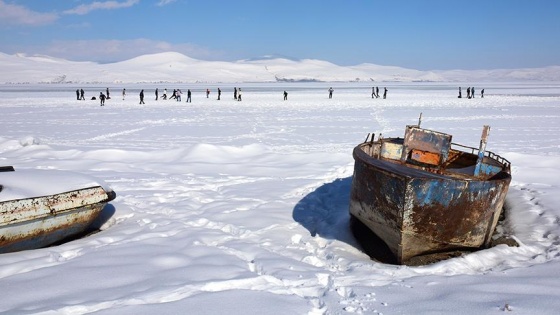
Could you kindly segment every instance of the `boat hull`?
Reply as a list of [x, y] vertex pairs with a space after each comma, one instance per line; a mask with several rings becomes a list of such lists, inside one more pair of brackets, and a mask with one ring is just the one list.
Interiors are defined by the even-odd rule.
[[0, 202], [0, 253], [4, 253], [45, 247], [70, 237], [83, 233], [97, 217], [107, 203], [115, 198], [115, 193], [111, 191], [107, 192], [101, 186], [97, 186], [53, 195]]
[[448, 176], [409, 167], [405, 164], [374, 157], [361, 146], [354, 148], [355, 165], [350, 198], [350, 214], [361, 222], [377, 235], [389, 248], [395, 257], [398, 264], [404, 264], [413, 257], [426, 254], [468, 248], [475, 249], [489, 245], [503, 205], [511, 177], [508, 172], [500, 172], [490, 179], [479, 179], [471, 177]]

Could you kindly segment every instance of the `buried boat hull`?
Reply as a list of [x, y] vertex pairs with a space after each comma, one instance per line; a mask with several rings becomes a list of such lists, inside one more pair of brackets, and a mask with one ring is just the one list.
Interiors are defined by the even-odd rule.
[[[461, 152], [447, 148], [443, 159], [434, 166], [417, 162], [409, 164], [411, 155], [402, 154], [407, 149], [406, 140], [398, 138], [390, 138], [380, 141], [364, 143], [356, 147], [353, 152], [355, 162], [350, 201], [350, 215], [368, 228], [386, 244], [393, 255], [397, 264], [406, 264], [411, 258], [422, 255], [455, 250], [484, 248], [489, 245], [505, 200], [511, 177], [509, 173], [509, 162], [503, 159], [496, 159], [484, 155], [481, 169], [491, 171], [480, 176], [469, 175], [464, 169], [474, 169], [479, 154]], [[452, 164], [458, 168], [454, 171], [450, 169]], [[362, 244], [368, 240], [359, 239]], [[438, 166], [447, 165], [449, 169]], [[413, 154], [424, 154], [418, 151]]]
[[47, 196], [5, 201], [0, 202], [0, 253], [4, 253], [45, 247], [70, 237], [83, 233], [97, 217], [105, 205], [115, 198], [115, 193], [111, 191], [106, 191], [100, 186], [96, 186]]

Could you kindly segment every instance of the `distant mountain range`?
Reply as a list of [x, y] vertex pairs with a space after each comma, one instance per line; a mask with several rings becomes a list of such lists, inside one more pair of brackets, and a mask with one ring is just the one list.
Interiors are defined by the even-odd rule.
[[40, 55], [29, 56], [22, 54], [11, 55], [0, 53], [0, 83], [10, 84], [39, 83], [160, 83], [193, 83], [197, 82], [214, 83], [259, 82], [449, 82], [522, 81], [560, 81], [560, 65], [540, 68], [483, 70], [445, 70], [423, 71], [392, 66], [384, 66], [366, 63], [354, 66], [339, 66], [329, 62], [312, 59], [296, 60], [282, 57], [272, 56], [232, 62], [197, 60], [176, 52], [167, 52], [140, 56], [124, 61], [106, 64], [91, 62], [77, 62]]

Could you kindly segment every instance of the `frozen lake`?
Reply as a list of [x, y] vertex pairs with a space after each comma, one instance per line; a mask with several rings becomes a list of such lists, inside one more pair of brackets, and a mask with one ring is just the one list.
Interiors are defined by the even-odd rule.
[[[555, 314], [560, 307], [560, 285], [552, 275], [560, 271], [560, 188], [558, 184], [560, 156], [560, 82], [494, 83], [392, 83], [386, 82], [324, 83], [296, 83], [75, 85], [0, 85], [0, 165], [13, 165], [16, 169], [60, 169], [80, 172], [105, 180], [118, 195], [108, 207], [99, 234], [51, 248], [0, 255], [0, 288], [6, 295], [0, 303], [0, 312], [17, 314], [181, 314], [194, 308], [198, 314], [266, 312], [270, 314], [329, 314], [352, 313], [376, 314], [445, 313], [454, 310], [466, 314], [492, 314], [507, 307], [519, 314]], [[513, 180], [506, 201], [509, 213], [505, 229], [519, 240], [520, 247], [499, 246], [428, 266], [412, 267], [387, 265], [372, 261], [360, 251], [348, 228], [348, 195], [353, 169], [352, 149], [370, 133], [402, 137], [406, 124], [416, 124], [422, 112], [422, 126], [453, 135], [453, 142], [478, 147], [483, 124], [492, 126], [487, 148], [511, 161]], [[182, 102], [155, 100], [154, 89], [171, 91], [176, 87], [183, 91]], [[103, 108], [90, 98], [109, 88], [112, 96]], [[371, 99], [371, 86], [388, 87], [388, 99]], [[84, 88], [87, 101], [76, 101], [75, 89]], [[233, 100], [233, 87], [242, 88], [243, 101]], [[475, 86], [476, 98], [466, 99], [467, 86]], [[185, 103], [187, 88], [193, 91], [193, 103]], [[139, 90], [145, 93], [145, 105], [139, 105]], [[328, 99], [328, 87], [334, 87], [333, 99]], [[216, 100], [218, 86], [222, 89], [221, 101]], [[463, 98], [458, 99], [458, 86], [462, 86]], [[287, 102], [283, 100], [283, 90], [289, 93]], [[128, 90], [123, 101], [121, 89]]]

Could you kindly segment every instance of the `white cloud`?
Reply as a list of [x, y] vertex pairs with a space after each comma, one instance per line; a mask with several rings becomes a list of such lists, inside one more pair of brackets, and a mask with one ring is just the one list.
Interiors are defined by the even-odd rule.
[[65, 14], [69, 14], [84, 15], [96, 10], [108, 10], [124, 8], [130, 7], [136, 5], [141, 0], [128, 0], [123, 2], [115, 1], [104, 1], [102, 2], [96, 1], [89, 4], [85, 4], [81, 5], [69, 10], [64, 11]]
[[158, 1], [157, 6], [164, 6], [170, 4], [174, 2], [176, 2], [176, 0], [159, 0], [159, 3]]
[[45, 54], [45, 55], [77, 61], [87, 61], [110, 62], [120, 61], [132, 58], [140, 55], [164, 52], [178, 52], [193, 58], [204, 60], [219, 60], [224, 58], [224, 54], [220, 52], [215, 51], [189, 43], [174, 44], [163, 41], [158, 41], [147, 39], [136, 39], [132, 40], [90, 40], [68, 41], [55, 41], [45, 47], [36, 47], [26, 50], [27, 53]]
[[5, 3], [3, 0], [0, 0], [0, 24], [22, 25], [37, 26], [49, 24], [57, 20], [58, 19], [58, 15], [54, 13], [46, 13], [36, 12], [29, 9], [23, 6], [19, 5]]

